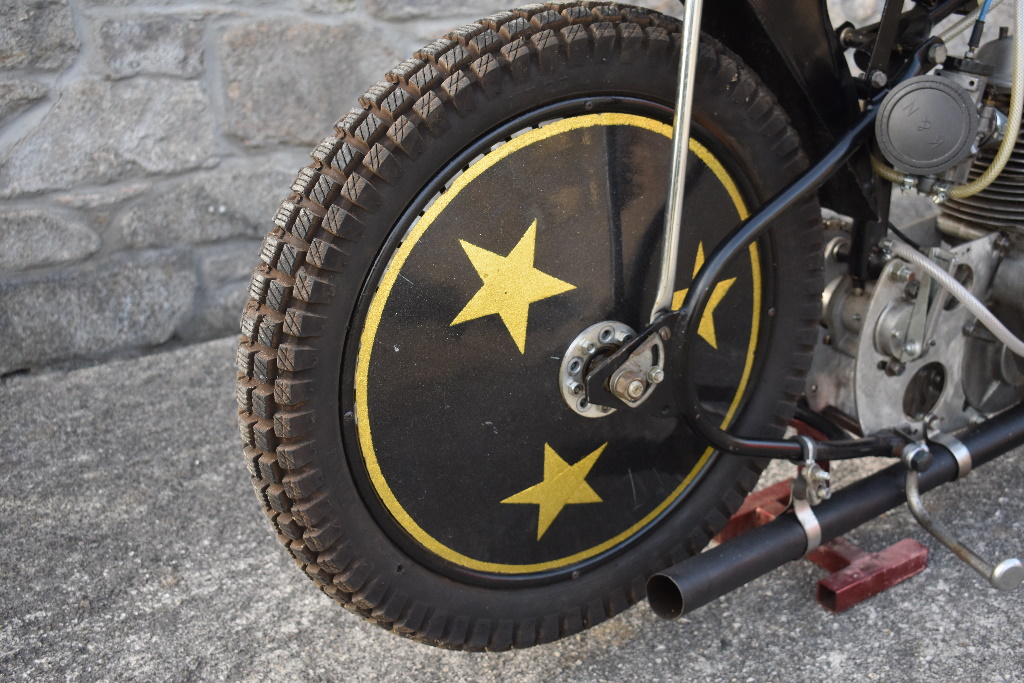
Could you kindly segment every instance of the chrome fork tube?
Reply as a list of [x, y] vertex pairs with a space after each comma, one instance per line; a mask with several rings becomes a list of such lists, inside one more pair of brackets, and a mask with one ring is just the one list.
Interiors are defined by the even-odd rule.
[[651, 322], [671, 310], [675, 286], [675, 280], [683, 211], [683, 200], [693, 97], [693, 84], [698, 53], [702, 7], [703, 0], [686, 0], [683, 24], [679, 70], [679, 82], [676, 101], [673, 134], [673, 149], [669, 191], [667, 202], [657, 297], [651, 312]]

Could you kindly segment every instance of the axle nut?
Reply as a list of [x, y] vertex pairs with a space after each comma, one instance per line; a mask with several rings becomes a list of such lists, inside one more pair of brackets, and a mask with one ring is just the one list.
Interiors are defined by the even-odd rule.
[[643, 393], [646, 387], [643, 381], [639, 379], [635, 379], [629, 383], [627, 390], [627, 395], [634, 400], [638, 399]]

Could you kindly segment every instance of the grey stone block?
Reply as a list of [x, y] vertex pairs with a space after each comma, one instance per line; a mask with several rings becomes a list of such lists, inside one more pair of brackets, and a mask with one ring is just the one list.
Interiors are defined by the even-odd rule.
[[68, 221], [55, 214], [38, 210], [0, 212], [0, 274], [6, 274], [35, 267], [69, 262], [86, 258], [96, 252], [100, 246], [100, 237], [85, 225], [75, 222]]
[[368, 86], [381, 79], [388, 68], [400, 60], [400, 56], [380, 30], [357, 23], [329, 26], [312, 23], [294, 23], [277, 20], [247, 23], [229, 29], [220, 39], [218, 49], [224, 72], [225, 130], [251, 148], [279, 143], [314, 144], [331, 130], [331, 125], [352, 106]]
[[260, 262], [258, 258], [262, 235], [251, 240], [242, 240], [204, 247], [198, 254], [200, 261], [200, 272], [203, 282], [209, 285], [218, 285], [226, 283], [242, 283], [244, 289], [254, 270]]
[[482, 16], [525, 3], [508, 2], [508, 0], [433, 0], [429, 1], [413, 0], [367, 0], [367, 9], [372, 15], [386, 20], [404, 20], [428, 18], [441, 18], [471, 14]]
[[48, 70], [58, 70], [67, 67], [74, 61], [81, 44], [75, 32], [72, 18], [67, 0], [8, 0], [0, 4], [0, 69], [33, 68]]
[[32, 104], [46, 97], [49, 93], [49, 89], [43, 84], [28, 80], [15, 79], [11, 80], [0, 81], [0, 127]]
[[289, 184], [294, 176], [294, 169], [262, 168], [257, 170], [239, 169], [219, 169], [197, 174], [163, 191], [156, 191], [129, 208], [115, 220], [114, 234], [129, 247], [162, 246], [189, 243], [198, 244], [242, 236], [260, 237], [271, 229], [274, 212], [280, 203], [289, 193]]
[[207, 291], [201, 308], [193, 318], [182, 326], [181, 337], [191, 342], [201, 341], [239, 333], [239, 322], [245, 305], [249, 298], [245, 281], [216, 285]]
[[173, 80], [134, 79], [116, 83], [92, 80], [76, 82], [67, 87], [50, 113], [34, 131], [18, 142], [0, 168], [0, 196], [10, 196], [59, 189], [67, 189], [82, 183], [97, 184], [141, 174], [170, 173], [208, 165], [216, 159], [213, 118], [203, 90], [198, 83]]
[[180, 337], [190, 341], [198, 341], [238, 333], [240, 315], [248, 299], [248, 283], [254, 269], [258, 263], [259, 239], [235, 241], [203, 247], [198, 252], [200, 277], [203, 287], [200, 299], [201, 303], [194, 315], [180, 327]]
[[19, 369], [41, 367], [54, 362], [77, 358], [101, 357], [124, 350], [161, 344], [169, 340], [192, 308], [196, 285], [194, 258], [184, 251], [156, 251], [121, 255], [100, 263], [93, 263], [31, 279], [20, 279], [0, 283], [0, 356], [0, 374]]
[[202, 39], [203, 22], [200, 18], [163, 15], [143, 15], [131, 17], [99, 20], [94, 24], [95, 51], [102, 63], [103, 71], [113, 78], [122, 78], [140, 74], [148, 74], [193, 77], [200, 75], [203, 64]]

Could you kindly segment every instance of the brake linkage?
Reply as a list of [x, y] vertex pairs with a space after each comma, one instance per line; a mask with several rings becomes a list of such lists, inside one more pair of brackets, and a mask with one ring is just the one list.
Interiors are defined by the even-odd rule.
[[[808, 439], [787, 440], [750, 438], [730, 434], [716, 424], [701, 403], [695, 382], [690, 381], [691, 347], [698, 333], [699, 323], [717, 280], [727, 264], [742, 250], [764, 233], [771, 223], [803, 196], [818, 189], [859, 150], [872, 129], [881, 101], [888, 90], [882, 90], [867, 102], [863, 114], [820, 160], [805, 171], [738, 226], [717, 246], [696, 275], [679, 311], [654, 312], [652, 323], [635, 337], [610, 354], [596, 360], [583, 380], [587, 400], [595, 405], [629, 409], [664, 418], [683, 417], [694, 431], [716, 449], [726, 454], [803, 462], [811, 455], [818, 461], [852, 459], [873, 456], [899, 458], [907, 441], [902, 435], [884, 433], [865, 438], [841, 441], [818, 442]], [[657, 359], [659, 369], [672, 365], [674, 371], [660, 374], [657, 382], [649, 381], [640, 371], [635, 379], [619, 383], [631, 360], [638, 371], [643, 369], [638, 357], [649, 353], [656, 334], [663, 358]], [[938, 39], [932, 38], [920, 46], [909, 59], [894, 85], [927, 69], [926, 53]], [[681, 226], [666, 224], [666, 231], [677, 233]], [[635, 394], [629, 391], [630, 385], [644, 389]], [[663, 252], [663, 260], [671, 258]]]

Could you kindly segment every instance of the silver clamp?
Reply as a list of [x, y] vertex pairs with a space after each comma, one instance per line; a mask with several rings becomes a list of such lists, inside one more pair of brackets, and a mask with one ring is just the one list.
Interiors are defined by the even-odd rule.
[[805, 555], [811, 553], [820, 546], [822, 533], [820, 524], [815, 514], [811, 505], [806, 499], [793, 497], [793, 508], [796, 518], [803, 528], [807, 541], [807, 546], [805, 551]]
[[973, 462], [971, 454], [965, 445], [951, 434], [945, 433], [936, 433], [930, 437], [930, 440], [943, 446], [948, 449], [956, 460], [959, 468], [958, 479], [964, 478], [971, 470], [973, 466]]
[[795, 516], [803, 528], [807, 540], [806, 555], [820, 547], [822, 535], [821, 526], [813, 510], [813, 506], [831, 497], [830, 474], [815, 463], [816, 441], [806, 436], [798, 436], [797, 439], [802, 445], [804, 460], [801, 464], [802, 472], [794, 478], [791, 485], [793, 508]]

